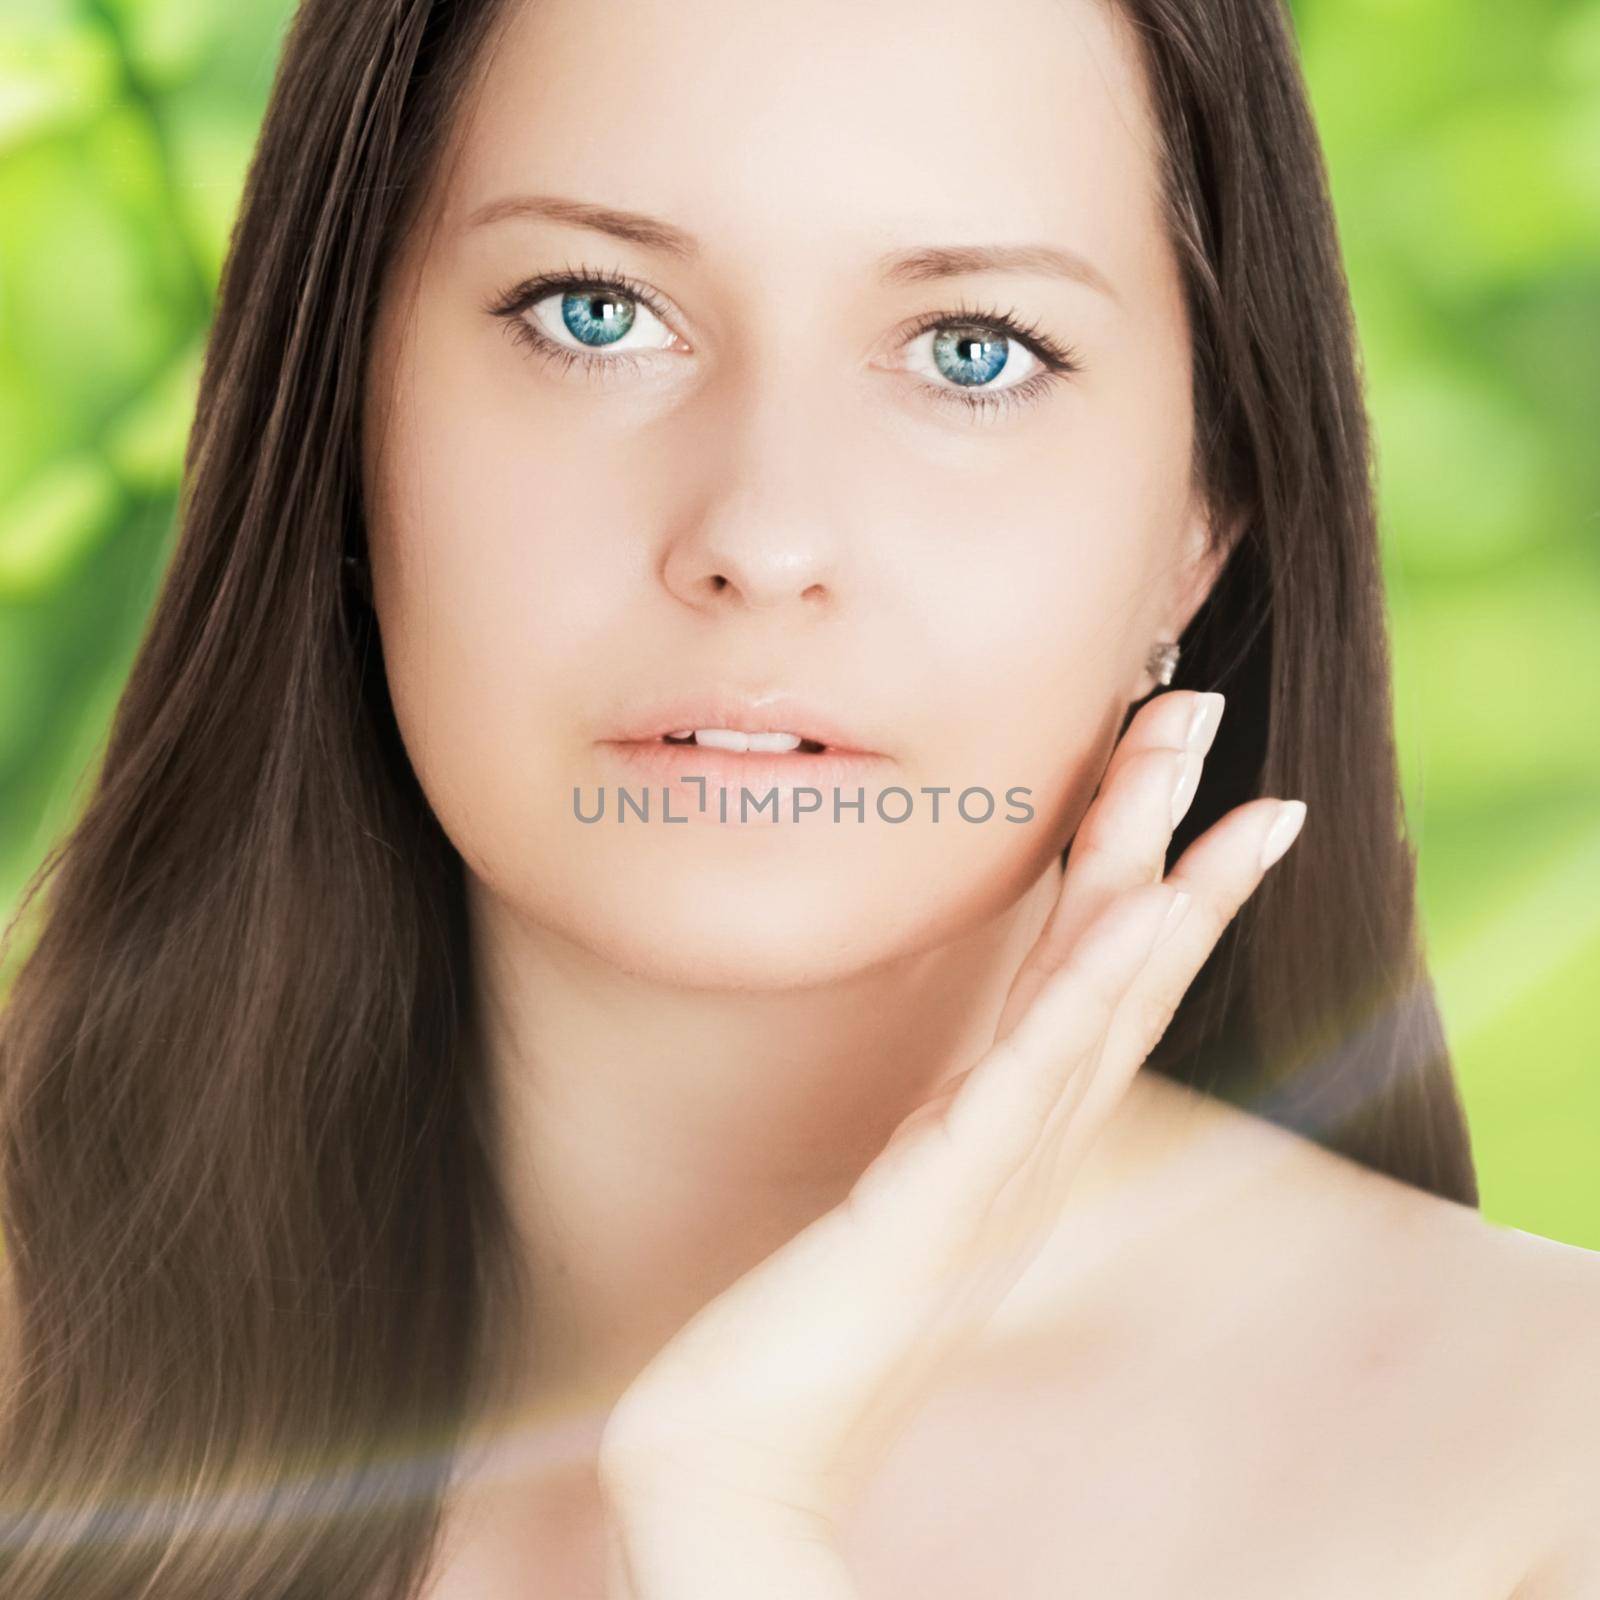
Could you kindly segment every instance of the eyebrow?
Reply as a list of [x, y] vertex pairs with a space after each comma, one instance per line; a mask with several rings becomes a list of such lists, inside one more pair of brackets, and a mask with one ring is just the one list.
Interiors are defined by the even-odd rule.
[[[1035, 243], [1014, 245], [928, 246], [890, 252], [876, 262], [882, 280], [889, 285], [907, 285], [982, 271], [1025, 272], [1054, 276], [1085, 285], [1118, 302], [1119, 296], [1104, 275], [1085, 257], [1051, 244]], [[486, 203], [469, 216], [467, 226], [472, 229], [511, 218], [539, 218], [590, 229], [690, 262], [698, 257], [701, 248], [695, 236], [672, 223], [641, 213], [553, 195], [512, 195]]]

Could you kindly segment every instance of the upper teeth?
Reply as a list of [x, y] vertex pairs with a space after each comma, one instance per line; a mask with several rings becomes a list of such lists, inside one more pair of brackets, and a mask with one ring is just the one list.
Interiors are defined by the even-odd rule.
[[739, 730], [717, 729], [692, 729], [672, 732], [668, 737], [682, 740], [692, 736], [698, 745], [740, 751], [784, 751], [796, 749], [802, 741], [801, 737], [784, 732], [747, 733]]

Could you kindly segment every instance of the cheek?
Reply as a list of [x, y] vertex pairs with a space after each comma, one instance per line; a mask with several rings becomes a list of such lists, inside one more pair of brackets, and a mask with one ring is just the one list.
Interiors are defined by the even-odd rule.
[[1111, 754], [1160, 616], [1189, 515], [1187, 399], [1168, 375], [1184, 368], [1174, 353], [1142, 345], [1106, 362], [1092, 402], [1071, 408], [1058, 448], [1039, 453], [1030, 468], [989, 493], [999, 538], [989, 564], [969, 563], [963, 605], [963, 658], [946, 676], [951, 719], [983, 746], [968, 758], [1004, 772], [1004, 782], [1030, 785], [1046, 833], [1065, 843], [1080, 822]]
[[389, 665], [413, 698], [427, 697], [442, 715], [470, 711], [479, 720], [538, 718], [538, 700], [560, 703], [562, 663], [588, 659], [594, 641], [617, 635], [618, 619], [646, 551], [638, 535], [642, 509], [629, 501], [628, 475], [609, 469], [592, 435], [576, 436], [562, 408], [538, 397], [552, 388], [531, 384], [521, 361], [497, 347], [486, 360], [481, 334], [423, 344], [399, 382], [404, 399], [392, 423], [382, 528], [373, 534], [388, 568], [385, 645], [392, 625], [400, 647]]
[[570, 825], [572, 774], [583, 769], [583, 709], [594, 697], [593, 666], [622, 633], [641, 549], [638, 508], [625, 503], [626, 480], [529, 411], [528, 384], [515, 393], [483, 362], [474, 369], [443, 342], [419, 345], [397, 378], [398, 402], [388, 422], [385, 448], [369, 469], [370, 541], [387, 679], [400, 731], [418, 780], [451, 840], [482, 877], [504, 877], [507, 863], [536, 855], [535, 841]]
[[409, 442], [400, 451], [416, 462], [414, 503], [395, 544], [399, 570], [425, 573], [436, 611], [448, 600], [451, 613], [435, 617], [435, 625], [460, 633], [464, 648], [476, 651], [510, 638], [518, 649], [564, 658], [575, 634], [604, 623], [622, 588], [618, 566], [638, 550], [638, 509], [627, 504], [627, 478], [603, 458], [603, 440], [574, 430], [567, 410], [549, 402], [552, 386], [533, 386], [518, 359], [468, 360], [471, 351], [452, 356], [448, 347], [419, 367]]
[[1028, 785], [1041, 809], [1049, 806], [1069, 829], [1085, 774], [1103, 754], [1107, 726], [1121, 718], [1143, 657], [1162, 551], [1171, 543], [1174, 523], [1164, 495], [1135, 488], [1141, 476], [1129, 468], [1132, 452], [1068, 448], [1033, 477], [1018, 476], [986, 493], [986, 548], [940, 569], [939, 588], [927, 594], [923, 633], [938, 644], [936, 667], [943, 728], [942, 756], [954, 771], [978, 773], [989, 786]]

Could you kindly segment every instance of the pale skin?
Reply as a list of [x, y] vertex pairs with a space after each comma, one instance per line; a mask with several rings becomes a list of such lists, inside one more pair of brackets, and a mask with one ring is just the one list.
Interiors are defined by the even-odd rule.
[[1220, 697], [1179, 694], [1150, 703], [1120, 743], [1102, 792], [1084, 821], [1051, 918], [1013, 981], [990, 1053], [912, 1112], [843, 1202], [710, 1304], [658, 1354], [614, 1409], [600, 1450], [610, 1513], [608, 1594], [650, 1600], [757, 1593], [797, 1600], [847, 1600], [860, 1594], [837, 1535], [839, 1519], [951, 1356], [973, 1340], [1049, 1237], [1076, 1171], [1233, 912], [1299, 832], [1305, 807], [1266, 800], [1238, 808], [1191, 846], [1164, 879], [1165, 850], [1220, 712]]
[[[1115, 14], [1090, 0], [773, 5], [721, 0], [560, 0], [513, 9], [419, 227], [384, 292], [370, 377], [367, 482], [373, 585], [395, 713], [425, 793], [466, 864], [507, 1192], [541, 1300], [520, 1405], [484, 1437], [581, 1435], [559, 1466], [463, 1473], [429, 1600], [493, 1600], [534, 1591], [648, 1599], [719, 1593], [702, 1563], [746, 1543], [742, 1593], [845, 1594], [1172, 1594], [1376, 1594], [1506, 1598], [1587, 1593], [1586, 1495], [1600, 1383], [1578, 1357], [1600, 1312], [1593, 1257], [1511, 1235], [1137, 1069], [1158, 1025], [1253, 879], [1274, 796], [1227, 816], [1161, 881], [1171, 787], [1195, 697], [1158, 694], [1117, 744], [1127, 707], [1150, 694], [1149, 644], [1178, 637], [1214, 582], [1226, 544], [1190, 478], [1190, 334], [1154, 191], [1152, 126], [1134, 51]], [[721, 685], [795, 690], [870, 733], [901, 785], [1027, 786], [1037, 810], [1030, 826], [579, 829], [570, 791], [609, 780], [596, 743], [644, 694]], [[508, 336], [507, 290], [574, 267], [624, 275], [651, 294], [607, 371], [564, 367]], [[1082, 367], [995, 414], [968, 414], [930, 360], [930, 318], [1009, 309]], [[684, 1382], [673, 1350], [737, 1349], [744, 1373], [795, 1376], [794, 1319], [859, 1306], [861, 1284], [898, 1290], [872, 1350], [808, 1374], [803, 1415]], [[965, 1142], [891, 1136], [965, 1072], [998, 1061], [990, 1107], [1034, 1083], [1035, 1161], [1026, 1116], [968, 1118]], [[924, 248], [1041, 243], [1089, 267], [1067, 275], [1029, 264], [889, 281], [882, 258]], [[1176, 873], [1194, 896], [1180, 934], [1144, 966], [1132, 952]], [[677, 232], [618, 237], [598, 215], [499, 204], [550, 195], [659, 219]], [[1094, 984], [1115, 968], [1133, 1025], [1095, 1029]], [[742, 1496], [719, 1491], [731, 1469], [685, 1416], [737, 1444]], [[513, 314], [561, 343], [560, 298]]]

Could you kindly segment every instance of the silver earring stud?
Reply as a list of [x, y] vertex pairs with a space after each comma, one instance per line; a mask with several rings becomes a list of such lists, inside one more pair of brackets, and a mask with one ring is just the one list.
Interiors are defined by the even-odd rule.
[[347, 554], [342, 557], [342, 567], [346, 579], [369, 605], [372, 597], [370, 573], [367, 563], [364, 558], [355, 555]]
[[1163, 641], [1152, 646], [1146, 660], [1146, 670], [1152, 674], [1162, 686], [1169, 686], [1173, 680], [1179, 656], [1179, 646], [1175, 642]]

